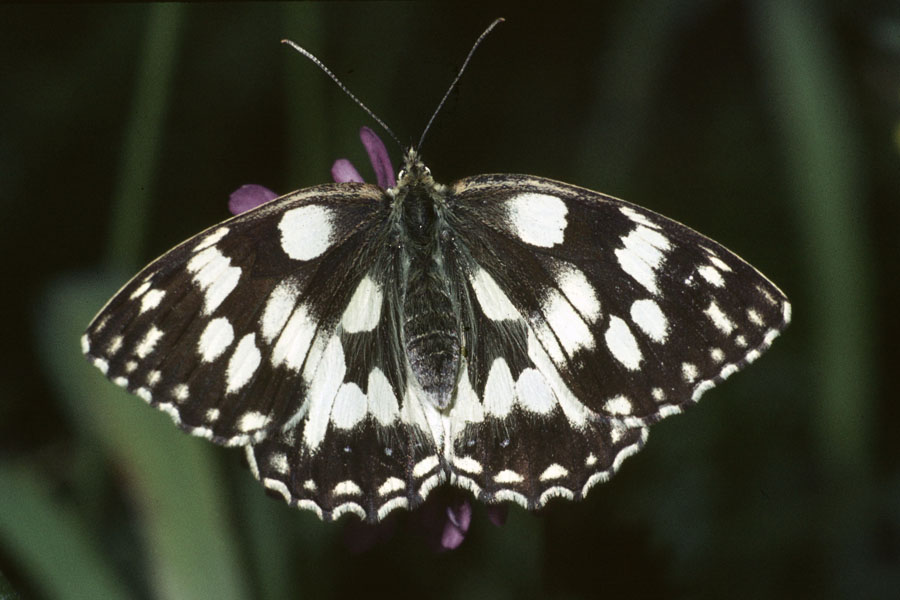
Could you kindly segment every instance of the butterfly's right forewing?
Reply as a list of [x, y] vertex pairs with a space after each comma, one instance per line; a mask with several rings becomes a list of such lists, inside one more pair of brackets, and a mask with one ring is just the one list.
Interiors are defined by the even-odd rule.
[[629, 203], [582, 188], [532, 176], [490, 175], [465, 179], [454, 187], [460, 232], [471, 251], [473, 261], [496, 280], [499, 289], [523, 317], [562, 380], [591, 412], [638, 426], [678, 412], [710, 388], [758, 357], [790, 320], [790, 305], [782, 292], [752, 266], [716, 242], [675, 221]]

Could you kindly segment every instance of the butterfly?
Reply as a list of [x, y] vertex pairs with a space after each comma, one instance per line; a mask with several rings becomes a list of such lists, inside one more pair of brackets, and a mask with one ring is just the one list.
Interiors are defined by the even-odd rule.
[[96, 316], [81, 339], [84, 353], [109, 379], [170, 415], [181, 429], [221, 445], [243, 447], [253, 474], [270, 492], [329, 521], [349, 512], [374, 523], [398, 508], [415, 508], [441, 483], [462, 487], [487, 503], [511, 501], [533, 510], [558, 497], [580, 499], [645, 444], [650, 424], [684, 410], [715, 385], [755, 360], [790, 322], [790, 305], [784, 293], [754, 268], [715, 241], [645, 208], [577, 186], [531, 175], [497, 174], [469, 177], [447, 185], [436, 182], [415, 148], [407, 151], [395, 185], [387, 189], [364, 183], [324, 184], [287, 194], [199, 233], [148, 265], [120, 290]]

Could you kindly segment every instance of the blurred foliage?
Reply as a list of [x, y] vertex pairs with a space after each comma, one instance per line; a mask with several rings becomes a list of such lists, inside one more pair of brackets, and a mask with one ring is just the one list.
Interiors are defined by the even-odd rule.
[[[491, 597], [892, 598], [900, 587], [900, 411], [889, 375], [897, 367], [900, 321], [887, 309], [900, 299], [900, 204], [900, 8], [896, 3], [786, 0], [626, 1], [587, 4], [451, 4], [0, 5], [0, 192], [7, 225], [2, 236], [5, 350], [0, 373], [0, 598], [192, 598]], [[424, 143], [424, 156], [441, 182], [483, 172], [524, 172], [556, 178], [624, 197], [686, 223], [737, 251], [779, 284], [794, 301], [794, 324], [757, 365], [706, 396], [700, 407], [655, 426], [648, 446], [582, 503], [555, 502], [537, 515], [512, 508], [507, 525], [494, 528], [478, 506], [469, 538], [454, 553], [432, 554], [405, 514], [399, 517], [392, 535], [367, 552], [353, 553], [343, 539], [346, 523], [327, 524], [268, 498], [243, 467], [240, 454], [179, 433], [167, 417], [111, 385], [80, 356], [78, 338], [95, 311], [139, 267], [186, 237], [227, 216], [227, 195], [243, 183], [260, 183], [281, 192], [329, 180], [330, 162], [341, 156], [366, 165], [356, 131], [369, 119], [312, 65], [277, 42], [287, 36], [312, 50], [402, 137], [415, 139], [477, 34], [497, 15], [508, 19], [486, 42]]]

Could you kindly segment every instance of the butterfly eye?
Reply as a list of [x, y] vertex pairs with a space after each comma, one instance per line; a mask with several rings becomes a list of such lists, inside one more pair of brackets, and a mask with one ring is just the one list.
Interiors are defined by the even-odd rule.
[[406, 179], [407, 173], [406, 169], [401, 169], [398, 174], [398, 180]]
[[425, 166], [423, 171], [425, 175], [426, 176], [430, 177], [431, 176], [431, 172], [429, 167]]

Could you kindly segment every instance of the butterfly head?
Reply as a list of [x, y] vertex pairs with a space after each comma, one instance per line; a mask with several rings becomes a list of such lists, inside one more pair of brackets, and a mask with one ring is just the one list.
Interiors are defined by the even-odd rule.
[[421, 159], [415, 148], [409, 148], [404, 158], [403, 165], [400, 170], [397, 177], [397, 189], [407, 188], [422, 187], [432, 188], [436, 186], [430, 170]]

